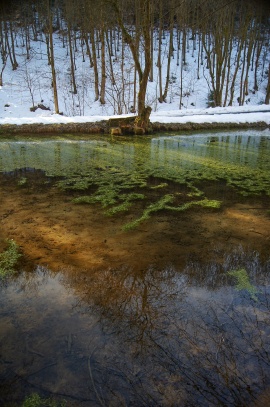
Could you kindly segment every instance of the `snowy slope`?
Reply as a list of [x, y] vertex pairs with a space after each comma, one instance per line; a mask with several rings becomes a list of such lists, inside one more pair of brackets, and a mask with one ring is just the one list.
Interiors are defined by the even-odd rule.
[[[127, 114], [133, 102], [131, 92], [133, 81], [131, 72], [133, 68], [132, 61], [128, 47], [125, 44], [125, 80], [127, 84], [125, 91], [125, 104], [120, 109], [115, 99], [116, 89], [112, 87], [108, 77], [107, 82], [106, 105], [101, 105], [99, 101], [94, 101], [93, 71], [86, 57], [83, 63], [82, 51], [78, 50], [76, 54], [76, 77], [78, 94], [74, 95], [71, 91], [69, 57], [59, 35], [55, 34], [55, 44], [59, 105], [63, 115], [55, 115], [52, 92], [50, 67], [47, 62], [46, 45], [41, 32], [39, 41], [31, 41], [31, 58], [27, 60], [25, 54], [25, 49], [18, 33], [17, 40], [17, 51], [19, 67], [14, 72], [8, 63], [3, 75], [3, 85], [0, 89], [0, 124], [10, 124], [92, 122], [106, 119], [116, 114], [122, 109], [122, 113]], [[192, 121], [197, 123], [208, 122], [235, 122], [239, 123], [265, 121], [270, 125], [270, 107], [262, 104], [265, 96], [266, 77], [263, 73], [259, 75], [259, 91], [250, 93], [247, 98], [246, 105], [239, 107], [236, 99], [232, 107], [206, 109], [208, 91], [208, 74], [205, 65], [200, 67], [200, 75], [198, 80], [196, 53], [190, 51], [184, 71], [183, 82], [183, 104], [179, 110], [180, 68], [176, 62], [176, 58], [172, 58], [171, 65], [171, 79], [168, 92], [167, 103], [158, 103], [158, 74], [156, 65], [157, 57], [154, 53], [154, 82], [149, 82], [146, 101], [152, 108], [151, 121], [165, 123], [183, 123]], [[121, 85], [120, 70], [121, 62], [120, 58], [113, 60], [116, 80], [116, 87]], [[168, 38], [164, 42], [164, 66], [163, 81], [165, 81]], [[32, 105], [42, 104], [51, 110], [38, 109], [34, 112], [29, 111]], [[251, 72], [249, 85], [252, 90], [252, 72]], [[237, 100], [237, 88], [234, 96]]]

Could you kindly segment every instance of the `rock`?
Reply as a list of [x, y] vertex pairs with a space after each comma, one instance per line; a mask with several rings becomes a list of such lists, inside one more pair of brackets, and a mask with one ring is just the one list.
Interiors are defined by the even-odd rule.
[[47, 107], [41, 103], [42, 104], [38, 104], [38, 108], [39, 108], [43, 110], [49, 110], [51, 109]]
[[111, 127], [110, 130], [110, 134], [113, 135], [122, 135], [122, 131], [120, 127]]

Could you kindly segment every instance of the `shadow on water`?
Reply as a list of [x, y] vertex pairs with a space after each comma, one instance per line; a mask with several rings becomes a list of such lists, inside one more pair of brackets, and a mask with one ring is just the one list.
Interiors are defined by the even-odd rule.
[[[16, 138], [0, 141], [0, 252], [5, 246], [5, 239], [14, 239], [23, 253], [19, 274], [0, 283], [0, 404], [6, 406], [21, 406], [24, 399], [31, 393], [66, 401], [68, 406], [203, 406], [264, 406], [270, 404], [270, 308], [270, 215], [270, 143], [266, 133], [250, 132], [232, 134], [200, 135], [128, 139], [90, 138], [54, 138], [41, 140]], [[125, 224], [137, 227], [125, 230]]]
[[[193, 406], [263, 405], [258, 400], [268, 391], [270, 384], [270, 342], [269, 305], [270, 261], [262, 263], [257, 252], [247, 253], [240, 247], [228, 254], [217, 249], [216, 258], [211, 263], [205, 264], [189, 261], [181, 272], [172, 266], [161, 270], [152, 268], [140, 273], [127, 269], [107, 269], [102, 271], [69, 269], [56, 273], [39, 266], [33, 273], [24, 273], [1, 288], [1, 402], [5, 405], [20, 403], [25, 396], [34, 391], [46, 397], [51, 396], [67, 400], [68, 405], [80, 405]], [[243, 284], [228, 272], [243, 269], [250, 285]]]

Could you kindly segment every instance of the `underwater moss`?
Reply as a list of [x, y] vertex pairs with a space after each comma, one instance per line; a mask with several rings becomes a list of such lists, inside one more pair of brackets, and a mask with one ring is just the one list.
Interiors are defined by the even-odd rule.
[[129, 210], [132, 205], [132, 202], [128, 201], [124, 202], [111, 208], [105, 212], [108, 216], [112, 216], [120, 212], [124, 212]]
[[15, 241], [11, 240], [7, 240], [8, 247], [7, 248], [4, 252], [0, 253], [0, 278], [4, 278], [9, 276], [15, 273], [15, 268], [21, 255], [19, 252], [19, 248]]
[[173, 202], [175, 198], [173, 194], [167, 194], [157, 202], [150, 205], [145, 209], [141, 217], [123, 226], [123, 230], [130, 230], [135, 228], [141, 223], [146, 220], [150, 218], [150, 214], [164, 209], [174, 211], [182, 212], [187, 210], [193, 206], [199, 206], [207, 208], [212, 208], [217, 209], [221, 207], [221, 202], [216, 200], [211, 200], [205, 199], [198, 201], [194, 201], [188, 202], [180, 206], [170, 206], [169, 204]]
[[167, 204], [171, 203], [174, 199], [173, 195], [168, 194], [164, 196], [158, 201], [149, 205], [143, 212], [142, 216], [139, 218], [131, 222], [124, 225], [122, 229], [126, 231], [129, 230], [133, 229], [139, 225], [142, 222], [148, 219], [149, 219], [151, 213], [159, 211], [163, 209], [166, 209]]
[[246, 290], [250, 295], [252, 299], [257, 300], [257, 296], [256, 295], [258, 291], [257, 290], [255, 286], [251, 284], [246, 270], [244, 269], [241, 269], [237, 270], [233, 270], [228, 272], [228, 274], [236, 279], [236, 285], [235, 287], [237, 291]]
[[97, 201], [94, 196], [79, 196], [81, 197], [74, 198], [72, 201], [73, 203], [80, 204], [92, 204], [97, 202]]
[[160, 185], [152, 186], [151, 189], [155, 190], [156, 189], [160, 189], [164, 188], [168, 186], [168, 184], [164, 182], [165, 183], [158, 184]]
[[126, 210], [131, 206], [132, 201], [140, 199], [144, 199], [145, 196], [142, 194], [133, 193], [127, 194], [120, 194], [118, 190], [108, 189], [105, 187], [103, 188], [99, 188], [95, 194], [88, 196], [84, 196], [78, 197], [73, 199], [72, 202], [78, 204], [88, 204], [101, 203], [102, 207], [106, 207], [112, 205], [116, 203], [120, 200], [120, 201], [124, 201], [123, 203], [118, 205], [112, 208], [105, 212], [110, 215], [121, 211]]
[[18, 182], [18, 186], [25, 186], [27, 182], [27, 178], [25, 177], [21, 177]]
[[26, 398], [22, 405], [22, 407], [65, 407], [66, 405], [66, 401], [62, 401], [59, 403], [52, 399], [44, 398], [42, 398], [39, 394], [35, 393], [33, 393]]
[[[111, 215], [130, 210], [132, 199], [124, 195], [131, 193], [142, 193], [146, 201], [156, 201], [157, 208], [165, 192], [178, 199], [180, 193], [184, 204], [176, 207], [167, 203], [166, 209], [182, 212], [192, 207], [220, 208], [221, 202], [207, 199], [203, 190], [197, 185], [208, 185], [211, 181], [211, 186], [218, 185], [221, 181], [223, 186], [233, 188], [237, 193], [245, 196], [252, 195], [263, 195], [270, 196], [270, 152], [269, 141], [259, 133], [251, 132], [215, 133], [215, 143], [211, 143], [211, 135], [161, 136], [110, 140], [101, 136], [88, 138], [79, 141], [70, 137], [66, 139], [51, 139], [40, 141], [10, 141], [0, 144], [1, 153], [0, 171], [12, 171], [19, 168], [35, 168], [42, 169], [48, 177], [58, 177], [56, 185], [63, 190], [83, 191], [81, 196], [74, 199], [73, 203], [100, 204], [102, 208], [106, 208], [106, 214]], [[141, 221], [152, 214], [151, 207], [146, 205], [146, 212], [142, 213]], [[24, 147], [23, 157], [20, 150]], [[158, 183], [153, 186], [153, 180]]]
[[119, 197], [120, 200], [125, 201], [120, 204], [113, 207], [106, 211], [105, 213], [110, 216], [114, 215], [120, 212], [124, 212], [130, 209], [132, 205], [132, 201], [139, 200], [141, 200], [145, 198], [145, 194], [131, 193], [129, 194], [123, 194], [120, 196]]
[[191, 192], [188, 193], [187, 196], [192, 197], [200, 197], [204, 195], [205, 194], [201, 191], [190, 182], [187, 182], [187, 185], [191, 191]]
[[194, 201], [188, 202], [180, 206], [176, 207], [167, 206], [166, 209], [169, 209], [173, 211], [177, 211], [182, 212], [180, 211], [185, 211], [190, 208], [194, 206], [200, 206], [205, 208], [209, 208], [218, 209], [221, 207], [221, 201], [215, 200], [210, 200], [206, 198], [205, 199], [197, 201]]

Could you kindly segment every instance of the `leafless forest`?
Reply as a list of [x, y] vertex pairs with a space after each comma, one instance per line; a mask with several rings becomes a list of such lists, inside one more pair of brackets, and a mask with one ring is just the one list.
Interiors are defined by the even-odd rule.
[[[79, 59], [87, 64], [91, 78], [95, 100], [101, 104], [114, 103], [115, 113], [137, 112], [143, 116], [147, 104], [146, 97], [147, 88], [153, 80], [154, 68], [158, 73], [157, 99], [160, 104], [167, 101], [170, 83], [175, 80], [180, 82], [179, 103], [180, 109], [184, 93], [182, 82], [188, 53], [196, 63], [196, 73], [197, 79], [206, 72], [209, 90], [208, 99], [209, 106], [231, 106], [234, 100], [243, 105], [250, 94], [258, 91], [260, 84], [264, 79], [265, 103], [269, 105], [270, 91], [270, 69], [269, 60], [270, 20], [269, 5], [265, 2], [238, 0], [112, 0], [82, 0], [78, 3], [74, 0], [56, 0], [1, 2], [0, 50], [1, 48], [0, 84], [4, 85], [5, 69], [9, 64], [15, 72], [19, 66], [18, 55], [23, 47], [25, 61], [35, 58], [35, 44], [41, 41], [44, 45], [46, 62], [50, 68], [51, 84], [53, 91], [55, 112], [59, 113], [56, 57], [60, 47], [55, 47], [56, 35], [65, 51], [66, 62], [69, 66], [69, 92], [76, 95], [81, 84], [76, 77], [76, 69]], [[180, 67], [180, 78], [174, 78], [171, 70], [172, 61]], [[31, 77], [25, 73], [31, 96]]]

